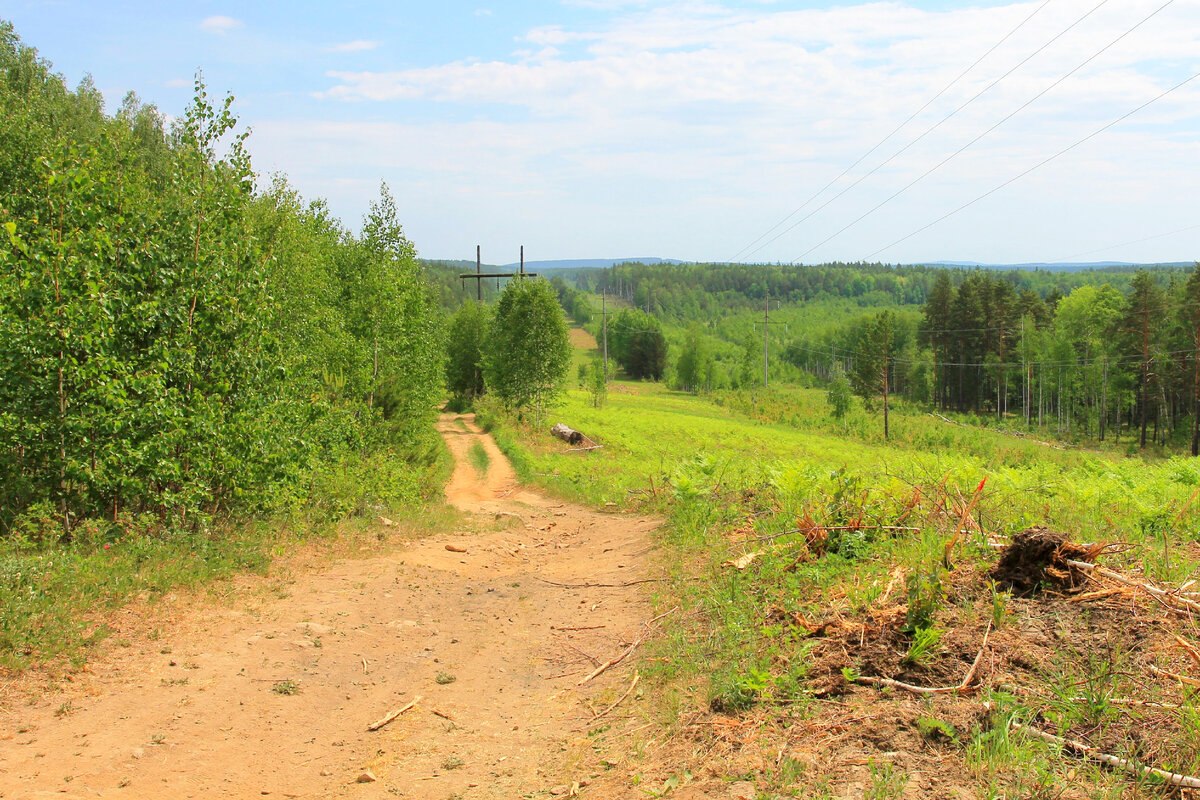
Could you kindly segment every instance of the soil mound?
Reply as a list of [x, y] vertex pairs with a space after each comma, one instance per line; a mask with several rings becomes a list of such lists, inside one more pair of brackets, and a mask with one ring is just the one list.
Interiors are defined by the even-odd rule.
[[1093, 556], [1088, 547], [1069, 541], [1066, 535], [1041, 526], [1034, 526], [1013, 535], [1011, 543], [1002, 550], [1000, 560], [991, 577], [1020, 594], [1032, 594], [1040, 588], [1050, 586], [1060, 589], [1073, 590], [1082, 585], [1086, 579], [1084, 571], [1070, 565], [1069, 561], [1091, 561]]

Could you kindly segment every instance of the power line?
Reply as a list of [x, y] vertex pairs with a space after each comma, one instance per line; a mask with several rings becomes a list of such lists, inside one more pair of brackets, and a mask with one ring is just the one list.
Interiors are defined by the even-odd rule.
[[1036, 170], [1079, 146], [1191, 82], [1200, 76], [1199, 71], [1144, 103], [1072, 144], [981, 195], [947, 213], [918, 229], [876, 251], [870, 257], [877, 255], [934, 226], [1026, 176]]
[[[802, 210], [810, 203], [845, 176], [859, 164], [873, 153], [937, 100], [1005, 42], [1010, 38], [1051, 2], [1051, 0], [1043, 0], [1045, 1], [1026, 17], [1022, 21], [969, 66], [961, 72], [943, 88], [933, 96], [870, 149], [851, 164], [836, 177], [807, 199], [797, 208], [754, 240], [740, 250], [728, 261], [732, 262], [748, 251], [752, 254], [765, 247], [768, 242], [753, 250], [749, 249], [778, 228]], [[954, 113], [958, 113], [966, 104], [957, 108]], [[1049, 41], [1043, 48], [1049, 44]]]
[[1149, 241], [1170, 236], [1200, 228], [1200, 224], [1188, 226], [1167, 232], [1110, 245], [1092, 250], [1054, 259], [1055, 262], [1071, 261], [1080, 257]]
[[1033, 97], [912, 181], [833, 234], [808, 249], [791, 263], [794, 263], [851, 228], [946, 164], [1066, 80], [1147, 22], [1175, 1], [1168, 0], [1165, 3], [1061, 77], [1056, 80]]
[[791, 231], [868, 178], [886, 166], [979, 98], [1081, 23], [1106, 4], [1109, 0], [1103, 0], [996, 79], [907, 144], [884, 161], [860, 177], [798, 221], [761, 246], [764, 247]]

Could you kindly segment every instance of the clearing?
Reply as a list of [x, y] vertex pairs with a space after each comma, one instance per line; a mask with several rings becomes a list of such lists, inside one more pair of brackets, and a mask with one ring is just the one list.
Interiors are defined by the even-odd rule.
[[[466, 513], [462, 532], [419, 539], [388, 555], [341, 562], [297, 577], [282, 597], [234, 608], [188, 599], [131, 648], [114, 648], [58, 687], [32, 676], [0, 689], [0, 797], [49, 797], [505, 797], [565, 794], [595, 781], [620, 757], [599, 752], [588, 732], [593, 716], [620, 700], [626, 704], [605, 717], [606, 726], [631, 707], [629, 662], [620, 663], [581, 687], [580, 680], [639, 641], [653, 615], [645, 596], [653, 518], [601, 513], [557, 502], [517, 485], [509, 462], [469, 416], [442, 415], [438, 426], [457, 462], [446, 500]], [[417, 704], [377, 731], [367, 726], [415, 700]], [[482, 477], [468, 453], [478, 443], [488, 455]]]

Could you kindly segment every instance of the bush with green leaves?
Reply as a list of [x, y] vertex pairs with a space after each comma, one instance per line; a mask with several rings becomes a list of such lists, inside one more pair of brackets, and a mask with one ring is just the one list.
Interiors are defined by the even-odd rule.
[[571, 349], [565, 317], [551, 286], [544, 281], [528, 278], [510, 280], [498, 302], [489, 329], [484, 355], [484, 382], [505, 406], [520, 413], [531, 411], [536, 426], [564, 389], [571, 358]]
[[8, 530], [28, 508], [51, 508], [64, 533], [86, 518], [114, 519], [145, 512], [189, 526], [215, 514], [304, 502], [322, 465], [374, 448], [397, 448], [402, 457], [429, 461], [433, 407], [442, 390], [441, 317], [385, 186], [364, 222], [362, 237], [352, 236], [319, 202], [305, 206], [280, 177], [260, 196], [230, 96], [216, 103], [197, 78], [193, 102], [168, 131], [164, 115], [129, 94], [115, 117], [105, 115], [101, 94], [86, 79], [73, 93], [6, 23], [0, 22], [0, 530]]
[[483, 366], [483, 349], [488, 330], [489, 316], [487, 307], [469, 299], [458, 310], [451, 319], [448, 327], [447, 344], [446, 383], [451, 393], [460, 398], [469, 399], [483, 394], [485, 390]]

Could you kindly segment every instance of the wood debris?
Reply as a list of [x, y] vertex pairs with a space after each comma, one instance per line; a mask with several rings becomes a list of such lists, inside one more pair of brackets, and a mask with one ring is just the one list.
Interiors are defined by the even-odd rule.
[[367, 726], [367, 731], [375, 731], [385, 726], [411, 709], [424, 698], [421, 696], [417, 696], [407, 704], [397, 709], [390, 712], [375, 722]]

